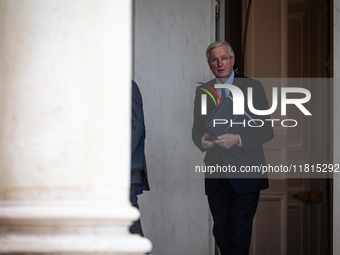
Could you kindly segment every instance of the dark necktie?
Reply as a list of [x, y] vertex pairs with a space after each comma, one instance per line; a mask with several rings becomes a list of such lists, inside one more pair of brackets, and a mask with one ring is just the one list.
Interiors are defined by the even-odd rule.
[[222, 92], [221, 90], [221, 101], [223, 102], [226, 97], [225, 89], [223, 88], [221, 88]]

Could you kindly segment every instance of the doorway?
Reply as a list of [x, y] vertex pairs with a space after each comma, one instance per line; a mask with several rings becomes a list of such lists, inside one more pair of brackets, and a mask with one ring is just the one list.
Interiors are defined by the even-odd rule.
[[[333, 4], [332, 0], [252, 0], [247, 37], [244, 71], [246, 76], [259, 79], [264, 78], [332, 78], [333, 62], [332, 58], [333, 54], [332, 42], [333, 20], [332, 12]], [[332, 186], [332, 179], [308, 179], [286, 178], [277, 175], [270, 177], [270, 188], [262, 192], [258, 209], [254, 222], [251, 255], [267, 255], [278, 254], [301, 255], [332, 254]], [[308, 87], [313, 97], [313, 103], [308, 105], [313, 113], [313, 119], [324, 125], [314, 125], [312, 120], [304, 118], [306, 116], [296, 116], [299, 122], [299, 128], [288, 130], [281, 127], [274, 127], [275, 138], [264, 146], [267, 160], [267, 164], [276, 165], [333, 163], [332, 153], [333, 102], [332, 97], [333, 89], [330, 79], [326, 85]], [[239, 13], [243, 24], [234, 23], [226, 18], [227, 23], [220, 27], [226, 39], [231, 38], [230, 31], [235, 27], [244, 28], [246, 14], [249, 0], [243, 0], [241, 7], [232, 0], [226, 0], [221, 5], [225, 7], [225, 14], [231, 12], [231, 8], [235, 8], [234, 12]], [[232, 44], [237, 44], [236, 51], [242, 48], [243, 36], [239, 33], [233, 38], [242, 38]], [[268, 99], [271, 94], [271, 87], [265, 87]], [[317, 194], [318, 200], [309, 199], [310, 195]], [[235, 52], [239, 57], [243, 54]]]

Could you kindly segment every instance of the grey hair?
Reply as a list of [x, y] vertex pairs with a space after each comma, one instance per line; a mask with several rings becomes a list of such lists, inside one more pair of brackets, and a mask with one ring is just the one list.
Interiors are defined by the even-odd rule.
[[210, 51], [215, 48], [218, 47], [225, 45], [228, 47], [228, 50], [231, 57], [234, 57], [234, 52], [229, 42], [223, 41], [218, 41], [211, 43], [208, 47], [206, 51], [206, 57], [208, 61], [210, 58]]

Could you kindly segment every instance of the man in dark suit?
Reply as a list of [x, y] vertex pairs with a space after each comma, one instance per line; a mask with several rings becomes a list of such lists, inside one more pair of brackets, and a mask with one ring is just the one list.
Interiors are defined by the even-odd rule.
[[[135, 208], [139, 209], [138, 204], [138, 199], [137, 195], [142, 193], [142, 190], [149, 190], [147, 179], [147, 172], [144, 149], [145, 131], [144, 121], [143, 106], [141, 94], [139, 89], [136, 83], [132, 80], [132, 127], [131, 150], [132, 159], [131, 162], [131, 176], [130, 197], [130, 201]], [[130, 232], [139, 234], [143, 237], [143, 233], [140, 219], [137, 219], [130, 228]]]
[[[213, 88], [216, 83], [227, 84], [232, 84], [241, 89], [245, 97], [245, 111], [250, 114], [253, 119], [261, 119], [265, 124], [261, 127], [256, 127], [241, 130], [239, 134], [224, 134], [213, 140], [208, 138], [211, 137], [210, 131], [206, 128], [205, 123], [216, 107], [212, 98], [207, 97], [207, 115], [201, 115], [201, 96], [204, 91], [199, 88], [203, 86], [197, 87], [194, 108], [194, 122], [192, 132], [192, 138], [195, 144], [202, 152], [207, 152], [204, 161], [207, 166], [235, 166], [237, 170], [235, 173], [224, 173], [205, 177], [205, 189], [214, 222], [213, 233], [217, 244], [220, 249], [222, 255], [244, 255], [249, 254], [249, 250], [252, 228], [252, 223], [258, 203], [260, 190], [268, 188], [268, 178], [260, 173], [241, 173], [241, 166], [255, 166], [266, 165], [262, 145], [273, 138], [273, 133], [271, 122], [265, 121], [270, 116], [256, 116], [249, 111], [247, 104], [248, 93], [246, 88], [251, 87], [253, 91], [253, 105], [256, 110], [268, 110], [268, 102], [262, 84], [258, 81], [238, 75], [233, 70], [235, 58], [231, 45], [226, 42], [217, 41], [207, 47], [206, 55], [209, 66], [216, 78], [207, 83]], [[230, 90], [222, 88], [217, 90], [221, 97], [229, 97]], [[242, 148], [240, 157], [234, 155], [229, 148], [236, 147]]]

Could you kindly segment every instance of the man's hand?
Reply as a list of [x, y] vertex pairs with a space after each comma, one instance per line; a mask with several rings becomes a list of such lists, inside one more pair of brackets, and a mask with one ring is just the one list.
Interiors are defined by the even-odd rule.
[[218, 136], [216, 140], [215, 139], [215, 143], [222, 147], [222, 148], [227, 149], [231, 148], [232, 146], [237, 144], [239, 143], [239, 139], [238, 135], [232, 134], [223, 134], [225, 135]]
[[201, 142], [202, 140], [202, 143], [203, 147], [207, 149], [213, 147], [215, 144], [215, 140], [210, 141], [208, 140], [204, 140], [208, 137], [210, 137], [210, 134], [209, 133], [205, 133], [203, 136]]

